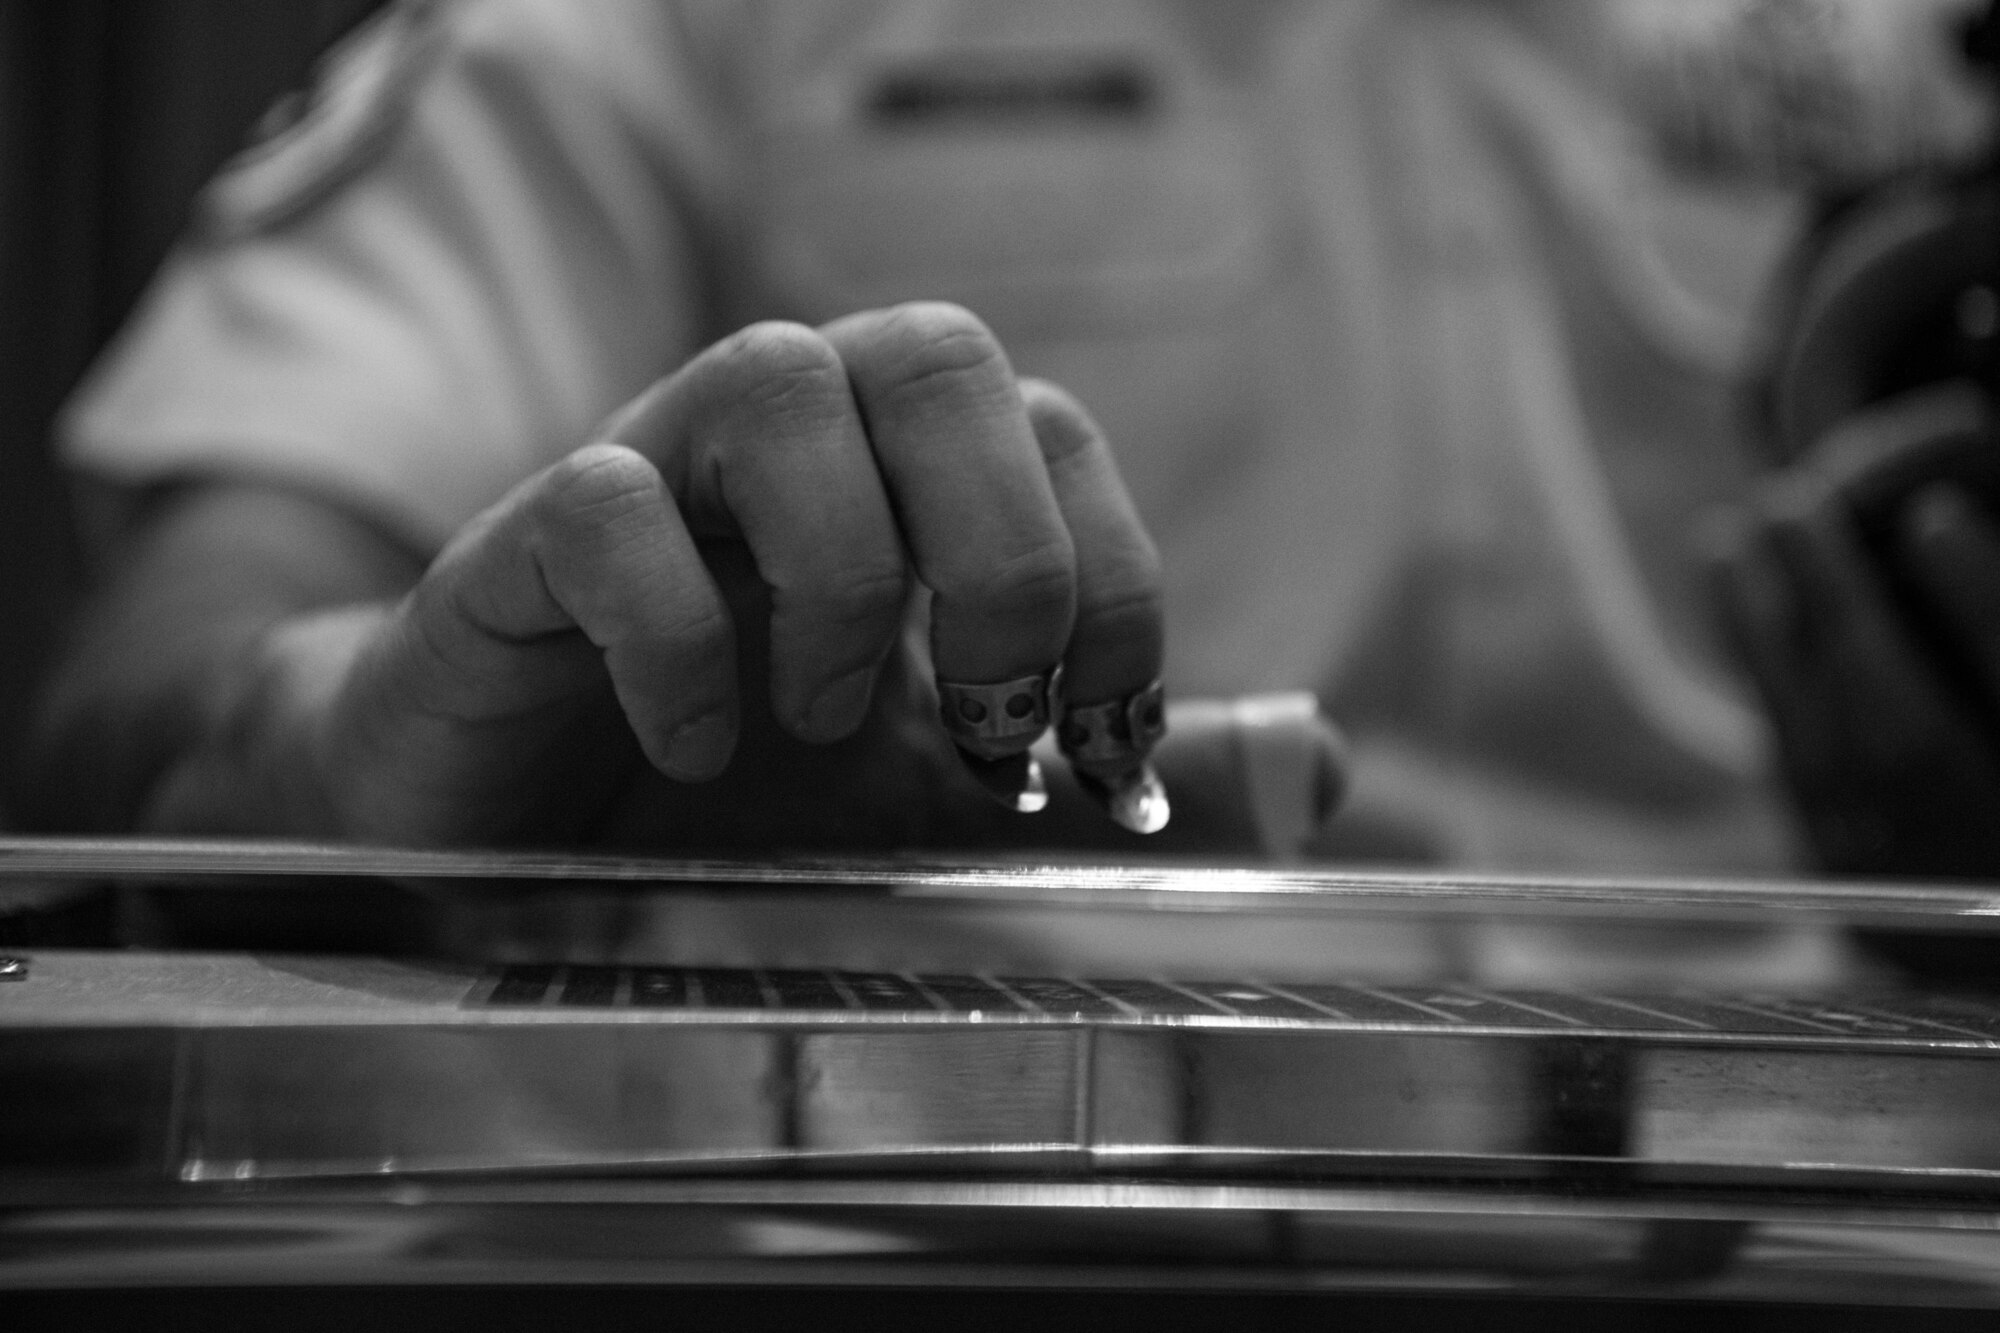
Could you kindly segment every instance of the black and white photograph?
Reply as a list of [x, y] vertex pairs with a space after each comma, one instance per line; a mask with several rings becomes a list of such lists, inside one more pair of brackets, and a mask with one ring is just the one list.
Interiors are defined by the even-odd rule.
[[2000, 1321], [2000, 0], [0, 0], [0, 1323], [26, 1330], [986, 1329], [1950, 1333]]

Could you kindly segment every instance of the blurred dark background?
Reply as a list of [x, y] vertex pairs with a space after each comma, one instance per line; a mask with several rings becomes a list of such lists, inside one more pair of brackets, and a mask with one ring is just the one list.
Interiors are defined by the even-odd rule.
[[49, 449], [49, 422], [66, 393], [123, 318], [180, 229], [198, 187], [243, 141], [249, 127], [276, 97], [306, 80], [315, 55], [382, 0], [0, 0], [0, 312], [0, 598], [0, 757], [12, 752], [22, 730], [34, 680], [84, 577]]

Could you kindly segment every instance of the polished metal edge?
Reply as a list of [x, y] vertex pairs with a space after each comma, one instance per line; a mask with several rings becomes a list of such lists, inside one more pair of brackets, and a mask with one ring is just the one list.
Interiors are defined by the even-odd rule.
[[2000, 885], [1969, 881], [1867, 882], [1767, 879], [1478, 875], [1188, 864], [989, 859], [677, 859], [547, 851], [441, 850], [262, 840], [129, 838], [0, 837], [0, 880], [112, 880], [282, 892], [324, 877], [388, 878], [406, 881], [473, 881], [496, 888], [549, 881], [683, 893], [810, 890], [858, 897], [1188, 911], [1268, 908], [1289, 911], [1422, 908], [1443, 911], [1759, 916], [1808, 914], [2000, 931]]

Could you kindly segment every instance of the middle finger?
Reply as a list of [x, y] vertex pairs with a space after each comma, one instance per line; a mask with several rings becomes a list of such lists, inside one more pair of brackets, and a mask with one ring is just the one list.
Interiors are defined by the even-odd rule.
[[918, 577], [932, 592], [932, 652], [939, 679], [978, 684], [1015, 679], [1047, 670], [1064, 657], [1076, 614], [1076, 555], [1011, 368], [998, 342], [980, 321], [957, 306], [916, 303], [846, 317], [821, 330], [841, 355]]

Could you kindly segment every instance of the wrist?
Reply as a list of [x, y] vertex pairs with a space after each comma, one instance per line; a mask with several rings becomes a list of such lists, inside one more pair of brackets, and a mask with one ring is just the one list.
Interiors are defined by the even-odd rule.
[[339, 770], [345, 761], [335, 721], [339, 699], [355, 660], [389, 611], [385, 605], [364, 604], [302, 614], [276, 621], [240, 645], [202, 691], [195, 742], [164, 771], [141, 810], [140, 825], [151, 832], [292, 836], [338, 838], [362, 834]]

